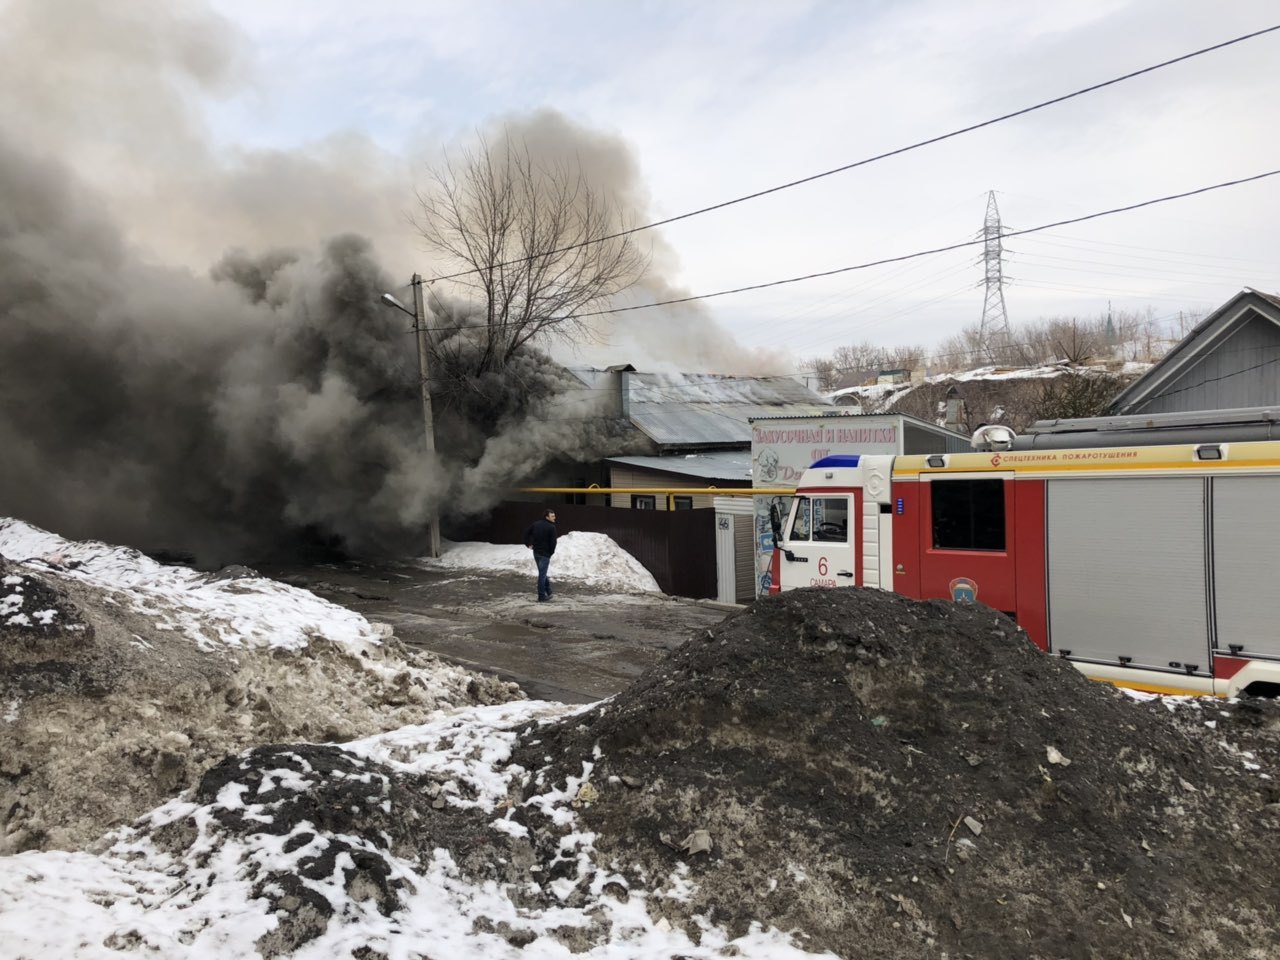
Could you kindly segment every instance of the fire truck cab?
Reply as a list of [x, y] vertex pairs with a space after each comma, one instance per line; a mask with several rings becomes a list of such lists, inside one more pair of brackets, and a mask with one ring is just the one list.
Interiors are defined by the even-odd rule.
[[1280, 567], [1280, 442], [1265, 442], [1067, 450], [996, 451], [918, 456], [828, 456], [803, 473], [789, 513], [776, 532], [774, 588], [861, 586], [884, 589], [921, 599], [939, 598], [983, 603], [1013, 617], [1042, 651], [1068, 659], [1090, 677], [1153, 692], [1195, 694], [1280, 693], [1280, 592], [1274, 583]]

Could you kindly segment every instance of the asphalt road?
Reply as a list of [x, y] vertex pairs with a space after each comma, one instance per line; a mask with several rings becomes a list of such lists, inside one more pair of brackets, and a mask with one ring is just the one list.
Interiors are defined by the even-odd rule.
[[305, 588], [374, 620], [389, 623], [403, 643], [430, 651], [451, 662], [517, 682], [531, 698], [574, 703], [592, 702], [620, 691], [696, 631], [710, 628], [732, 613], [732, 607], [659, 595], [617, 594], [557, 579], [555, 600], [537, 603], [533, 577], [482, 571], [440, 570], [410, 564], [345, 564], [260, 569], [263, 574]]

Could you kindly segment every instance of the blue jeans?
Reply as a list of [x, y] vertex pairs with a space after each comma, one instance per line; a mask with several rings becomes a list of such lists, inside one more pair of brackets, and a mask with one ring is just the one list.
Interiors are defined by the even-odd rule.
[[534, 557], [538, 573], [537, 587], [539, 600], [544, 600], [552, 596], [552, 586], [548, 576], [548, 570], [551, 556], [534, 553]]

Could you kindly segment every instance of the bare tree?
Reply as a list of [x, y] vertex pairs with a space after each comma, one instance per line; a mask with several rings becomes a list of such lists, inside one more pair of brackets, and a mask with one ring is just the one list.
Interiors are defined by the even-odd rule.
[[884, 367], [887, 351], [883, 348], [865, 340], [858, 344], [850, 344], [836, 348], [832, 356], [835, 366], [842, 372], [860, 372], [864, 370]]
[[924, 347], [916, 345], [911, 346], [881, 347], [864, 340], [860, 343], [844, 345], [836, 348], [829, 358], [814, 359], [808, 362], [815, 372], [821, 389], [830, 390], [838, 388], [850, 378], [873, 377], [878, 371], [886, 369], [903, 369], [914, 370], [923, 365], [926, 352]]
[[639, 279], [648, 263], [631, 236], [616, 236], [626, 225], [608, 196], [588, 182], [579, 166], [535, 163], [526, 145], [505, 139], [497, 147], [482, 139], [477, 147], [431, 171], [430, 188], [417, 194], [418, 212], [412, 221], [429, 247], [466, 274], [455, 279], [467, 292], [467, 308], [452, 311], [450, 335], [434, 338], [446, 370], [470, 377], [504, 369], [513, 355], [542, 337], [576, 339], [591, 335], [582, 315], [603, 306]]
[[1098, 323], [1090, 324], [1074, 318], [1049, 321], [1049, 337], [1056, 355], [1072, 364], [1085, 365], [1098, 354], [1100, 338], [1097, 329]]
[[818, 389], [824, 393], [835, 389], [840, 377], [841, 372], [831, 359], [819, 358], [807, 362], [803, 365], [811, 369], [816, 380]]
[[925, 365], [926, 348], [920, 345], [904, 345], [885, 349], [883, 358], [885, 368], [892, 369], [905, 369], [913, 371]]
[[1102, 416], [1107, 412], [1111, 401], [1119, 392], [1123, 384], [1109, 375], [1084, 372], [1075, 373], [1067, 372], [1055, 378], [1039, 381], [1039, 394], [1032, 402], [1032, 414], [1034, 420], [1072, 419]]
[[943, 340], [931, 354], [930, 365], [945, 370], [961, 370], [980, 365], [985, 362], [986, 356], [980, 334], [980, 325], [972, 324], [963, 328], [956, 334]]

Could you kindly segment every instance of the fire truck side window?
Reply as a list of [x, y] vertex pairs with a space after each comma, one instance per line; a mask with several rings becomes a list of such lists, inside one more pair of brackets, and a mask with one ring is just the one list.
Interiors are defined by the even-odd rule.
[[796, 506], [790, 529], [787, 535], [788, 541], [806, 541], [810, 539], [810, 502], [808, 497], [799, 497], [796, 501]]
[[999, 479], [978, 479], [974, 480], [939, 480], [931, 483], [933, 545], [935, 549], [976, 550], [1005, 550], [1005, 521], [1004, 481]]
[[813, 509], [813, 537], [814, 541], [833, 542], [848, 542], [848, 526], [849, 502], [847, 498], [838, 498], [815, 498]]

